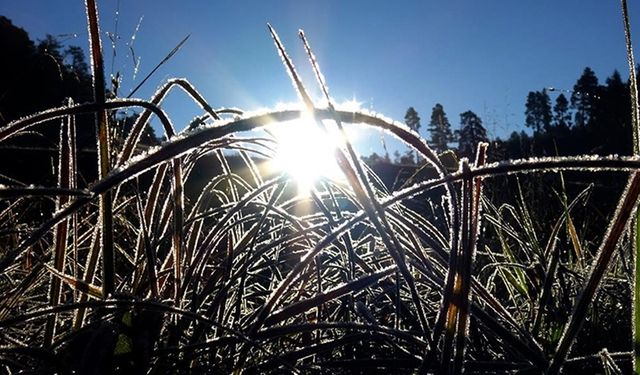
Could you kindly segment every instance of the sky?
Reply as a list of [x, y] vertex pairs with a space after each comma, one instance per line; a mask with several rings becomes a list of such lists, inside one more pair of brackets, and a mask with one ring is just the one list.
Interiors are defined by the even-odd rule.
[[[365, 107], [402, 122], [407, 107], [413, 106], [421, 116], [424, 136], [434, 104], [442, 103], [454, 130], [459, 127], [460, 113], [471, 110], [480, 116], [491, 137], [507, 137], [511, 132], [523, 130], [525, 102], [528, 92], [548, 87], [570, 90], [586, 66], [592, 67], [602, 83], [616, 69], [628, 77], [623, 26], [619, 1], [588, 0], [384, 1], [378, 0], [194, 1], [104, 0], [98, 2], [107, 73], [121, 72], [122, 94], [126, 94], [186, 36], [191, 36], [181, 50], [156, 72], [135, 96], [148, 99], [158, 86], [171, 77], [186, 77], [215, 108], [230, 106], [252, 111], [298, 100], [267, 31], [267, 21], [276, 29], [309, 89], [317, 98], [321, 97], [297, 34], [298, 29], [304, 29], [327, 81], [331, 95], [338, 102], [357, 99]], [[69, 44], [87, 47], [86, 17], [82, 0], [5, 0], [0, 3], [0, 13], [25, 29], [35, 41], [50, 33]], [[201, 113], [197, 106], [176, 92], [164, 104], [178, 129]], [[631, 27], [640, 41], [640, 3], [629, 1]], [[118, 35], [115, 45], [115, 59], [107, 32]], [[130, 46], [140, 61], [136, 75]], [[378, 151], [373, 141], [368, 148]], [[634, 43], [635, 50], [640, 52], [640, 44]]]

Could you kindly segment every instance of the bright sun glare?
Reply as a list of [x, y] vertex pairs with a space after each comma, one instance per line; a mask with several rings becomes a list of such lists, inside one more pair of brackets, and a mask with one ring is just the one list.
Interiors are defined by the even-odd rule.
[[275, 169], [289, 174], [296, 182], [300, 193], [308, 192], [320, 177], [326, 177], [332, 179], [342, 179], [343, 175], [336, 162], [334, 154], [335, 147], [339, 145], [339, 138], [337, 134], [327, 133], [317, 127], [313, 120], [309, 118], [304, 118], [279, 124], [270, 130], [277, 142], [276, 153], [273, 162]]

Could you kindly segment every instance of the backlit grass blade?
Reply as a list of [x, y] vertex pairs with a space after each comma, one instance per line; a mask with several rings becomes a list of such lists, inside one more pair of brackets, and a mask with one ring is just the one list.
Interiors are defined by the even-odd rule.
[[[100, 233], [100, 227], [96, 225], [92, 231], [91, 243], [89, 249], [89, 253], [86, 259], [82, 280], [87, 284], [91, 284], [94, 278], [98, 262], [99, 255]], [[73, 328], [76, 330], [83, 326], [86, 315], [86, 308], [79, 308], [76, 312], [73, 321]], [[88, 294], [83, 294], [80, 294], [79, 304], [88, 301]]]
[[[379, 204], [374, 194], [373, 189], [364, 172], [360, 161], [343, 128], [341, 119], [336, 112], [329, 94], [328, 88], [314, 55], [306, 39], [303, 31], [299, 31], [299, 35], [302, 41], [318, 82], [328, 103], [328, 109], [341, 134], [348, 157], [344, 155], [341, 149], [336, 148], [336, 155], [338, 163], [348, 179], [356, 195], [368, 214], [371, 221], [379, 233], [384, 244], [398, 265], [401, 274], [409, 286], [414, 304], [424, 332], [428, 330], [429, 325], [425, 315], [420, 297], [411, 274], [406, 264], [402, 248], [385, 216], [385, 212]], [[295, 70], [290, 73], [295, 76]]]
[[640, 153], [640, 108], [638, 94], [637, 74], [632, 41], [630, 22], [628, 11], [627, 0], [621, 0], [622, 15], [624, 28], [627, 59], [629, 70], [629, 81], [631, 97], [632, 131], [634, 143], [634, 154]]
[[[172, 89], [176, 87], [181, 89], [206, 111], [208, 115], [215, 119], [220, 119], [215, 111], [201, 95], [186, 79], [176, 78], [170, 80], [159, 89], [154, 94], [150, 101], [153, 105], [159, 106]], [[145, 126], [148, 126], [148, 122], [153, 111], [146, 109], [138, 116], [132, 128], [125, 141], [125, 145], [118, 157], [117, 165], [121, 165], [132, 157], [135, 147], [138, 143]], [[165, 134], [168, 128], [165, 125]]]
[[556, 270], [560, 261], [560, 255], [557, 249], [558, 235], [563, 224], [575, 206], [587, 197], [588, 193], [593, 189], [593, 186], [589, 186], [581, 192], [566, 206], [564, 214], [560, 216], [554, 225], [549, 235], [544, 252], [545, 256], [548, 260], [545, 271], [545, 277], [536, 312], [531, 330], [534, 336], [537, 335], [542, 323], [543, 316], [545, 315], [551, 295], [553, 283], [556, 279]]
[[26, 187], [20, 186], [2, 186], [0, 189], [0, 199], [14, 199], [22, 197], [45, 197], [49, 198], [58, 197], [70, 197], [79, 196], [90, 197], [91, 193], [88, 191], [83, 189], [37, 186]]
[[629, 220], [635, 209], [640, 191], [640, 172], [632, 174], [618, 205], [615, 216], [600, 246], [597, 257], [593, 262], [589, 277], [575, 305], [570, 320], [565, 327], [562, 337], [558, 345], [547, 373], [554, 374], [559, 372], [588, 311], [589, 306], [593, 300], [609, 265], [611, 259], [622, 235], [627, 227]]
[[[67, 284], [77, 291], [95, 298], [101, 299], [103, 298], [102, 289], [99, 287], [89, 283], [83, 281], [72, 276], [66, 274], [60, 271], [45, 264], [45, 268], [51, 273], [54, 278]], [[53, 314], [49, 316], [57, 317]]]
[[136, 206], [140, 222], [139, 236], [142, 237], [142, 245], [144, 248], [144, 253], [146, 257], [146, 266], [148, 273], [148, 281], [150, 285], [151, 297], [154, 298], [159, 298], [159, 290], [155, 266], [156, 268], [157, 259], [156, 254], [152, 246], [149, 234], [149, 230], [141, 202], [140, 193], [137, 191], [136, 198]]
[[174, 299], [176, 306], [180, 307], [180, 283], [182, 279], [183, 243], [183, 233], [184, 193], [181, 160], [180, 158], [175, 158], [172, 163], [174, 177], [173, 180], [173, 189], [172, 193], [173, 199], [173, 230], [172, 234], [173, 248], [174, 276], [173, 282], [174, 290]]
[[137, 106], [149, 110], [155, 114], [164, 127], [172, 127], [171, 122], [168, 117], [160, 107], [150, 102], [138, 99], [113, 99], [100, 105], [94, 102], [78, 104], [71, 104], [66, 106], [48, 109], [11, 122], [0, 129], [0, 142], [24, 132], [28, 129], [36, 125], [67, 116], [82, 114], [92, 114], [102, 109], [111, 110]]
[[[68, 167], [70, 188], [77, 189], [78, 185], [78, 175], [79, 171], [78, 164], [77, 143], [76, 116], [67, 116], [67, 140], [69, 151], [69, 163]], [[74, 213], [71, 218], [72, 235], [71, 244], [73, 267], [73, 277], [80, 278], [79, 263], [79, 245], [80, 237], [79, 233], [80, 227], [80, 221], [78, 217], [78, 213]], [[68, 105], [73, 105], [73, 99], [69, 98], [68, 101]], [[74, 301], [76, 301], [78, 297], [78, 293], [74, 293]]]
[[[458, 324], [456, 333], [455, 354], [453, 373], [462, 373], [463, 367], [464, 355], [468, 332], [469, 324], [469, 313], [472, 295], [471, 294], [472, 268], [475, 257], [476, 248], [480, 231], [481, 209], [482, 181], [481, 177], [468, 180], [468, 187], [469, 191], [467, 192], [469, 203], [468, 222], [468, 237], [464, 239], [466, 243], [461, 254], [462, 258], [460, 273], [461, 281], [461, 293]], [[478, 167], [486, 163], [488, 144], [482, 142], [477, 145], [476, 158], [474, 166]]]
[[[624, 29], [627, 58], [629, 73], [629, 88], [631, 101], [630, 105], [633, 142], [633, 151], [634, 155], [640, 155], [640, 107], [637, 77], [637, 68], [634, 56], [631, 29], [628, 11], [627, 0], [621, 0], [621, 6]], [[636, 373], [640, 365], [640, 213], [636, 213], [634, 231], [632, 235], [635, 237], [632, 243], [634, 258], [633, 268], [634, 272], [634, 286], [632, 294], [632, 301], [633, 320], [632, 318], [634, 357], [633, 366]]]
[[[71, 119], [69, 118], [62, 122], [60, 133], [58, 163], [58, 184], [60, 188], [71, 188], [72, 184], [73, 175], [75, 171], [71, 169], [73, 167], [69, 135], [69, 131]], [[64, 273], [67, 255], [68, 239], [68, 234], [70, 219], [61, 221], [56, 227], [55, 232], [54, 265], [54, 269], [59, 272]], [[49, 292], [49, 305], [54, 306], [60, 303], [61, 285], [59, 279], [54, 277], [51, 281]], [[55, 335], [57, 316], [52, 314], [47, 321], [45, 329], [44, 346], [50, 346]], [[69, 199], [69, 196], [60, 196], [56, 203], [56, 209], [66, 205]]]
[[266, 319], [264, 324], [268, 326], [276, 324], [291, 317], [316, 307], [322, 304], [338, 298], [346, 294], [353, 294], [381, 280], [382, 278], [390, 276], [396, 268], [394, 267], [384, 269], [349, 282], [345, 284], [318, 294], [312, 298], [295, 303], [273, 313]]
[[153, 68], [135, 88], [131, 90], [131, 91], [127, 97], [128, 98], [132, 97], [137, 91], [154, 73], [176, 53], [177, 53], [190, 37], [190, 34], [189, 34], [181, 40], [158, 64]]
[[[106, 88], [104, 78], [104, 69], [97, 7], [95, 0], [86, 0], [86, 8], [91, 57], [94, 102], [99, 108], [95, 114], [95, 119], [97, 132], [98, 154], [99, 179], [106, 177], [110, 170], [110, 143], [107, 113], [106, 108], [101, 108], [106, 100], [105, 96]], [[115, 291], [115, 275], [113, 234], [112, 197], [110, 190], [100, 194], [100, 210], [101, 240], [103, 283], [103, 291], [106, 299]]]
[[567, 231], [571, 240], [575, 255], [579, 262], [579, 264], [584, 265], [584, 258], [582, 246], [573, 220], [571, 216], [568, 211], [567, 204], [568, 199], [567, 198], [566, 188], [565, 184], [564, 173], [560, 173], [561, 190], [560, 195], [564, 209], [566, 217], [566, 221]]

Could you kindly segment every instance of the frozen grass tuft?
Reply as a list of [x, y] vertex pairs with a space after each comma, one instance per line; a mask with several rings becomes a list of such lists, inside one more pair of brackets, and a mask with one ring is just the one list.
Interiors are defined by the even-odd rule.
[[[599, 311], [631, 311], [628, 225], [635, 211], [640, 187], [639, 157], [601, 156], [556, 157], [487, 163], [487, 144], [479, 144], [476, 161], [460, 160], [458, 171], [451, 173], [424, 139], [404, 125], [350, 103], [336, 106], [305, 34], [299, 34], [325, 99], [320, 105], [313, 102], [272, 26], [268, 26], [279, 54], [303, 103], [252, 112], [233, 108], [216, 110], [186, 79], [170, 79], [150, 99], [104, 98], [101, 48], [94, 1], [87, 1], [95, 95], [94, 103], [65, 105], [20, 119], [0, 129], [0, 143], [37, 126], [61, 126], [56, 186], [34, 186], [4, 177], [0, 190], [0, 293], [5, 297], [0, 308], [0, 363], [6, 371], [66, 372], [99, 369], [124, 372], [348, 372], [367, 369], [395, 372], [446, 373], [523, 372], [534, 373], [597, 369], [614, 373], [631, 367], [632, 347], [606, 348], [612, 341], [583, 345], [593, 333], [610, 328]], [[310, 115], [321, 131], [337, 130], [343, 139], [333, 152], [346, 180], [318, 179], [307, 194], [299, 194], [290, 175], [266, 168], [278, 141], [257, 131]], [[426, 159], [425, 178], [412, 179], [401, 190], [389, 191], [362, 161], [344, 128], [353, 123], [394, 136]], [[595, 185], [573, 192], [565, 188], [564, 174], [577, 172], [591, 180], [604, 172], [630, 176], [628, 186], [621, 195], [609, 229], [589, 233], [586, 206]], [[99, 137], [99, 177], [85, 189], [78, 189], [75, 138], [75, 116], [95, 113]], [[177, 134], [161, 102], [178, 87], [202, 109], [188, 129]], [[531, 196], [535, 191], [532, 175], [550, 178], [559, 203], [549, 222], [539, 222]], [[110, 140], [111, 111], [135, 106], [144, 109], [122, 143]], [[139, 138], [153, 115], [160, 120], [167, 140], [159, 146], [142, 151]], [[53, 209], [44, 217], [41, 201], [53, 202]], [[499, 191], [500, 183], [515, 183], [518, 189]], [[204, 165], [217, 170], [198, 181]], [[523, 188], [519, 179], [526, 179], [533, 185]]]

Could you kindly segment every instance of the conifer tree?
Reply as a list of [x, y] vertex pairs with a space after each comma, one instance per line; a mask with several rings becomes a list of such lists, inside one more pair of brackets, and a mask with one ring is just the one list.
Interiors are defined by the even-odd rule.
[[[417, 133], [419, 133], [419, 129], [421, 128], [420, 118], [417, 111], [413, 107], [409, 107], [406, 112], [404, 119], [405, 119], [405, 124], [411, 129]], [[404, 159], [404, 163], [407, 163], [408, 159], [412, 162], [408, 164], [411, 164], [415, 162], [413, 154], [414, 154], [412, 150], [410, 150], [406, 153], [406, 157]]]
[[574, 124], [579, 127], [584, 127], [592, 124], [596, 120], [595, 112], [598, 100], [600, 96], [601, 87], [595, 74], [589, 67], [585, 67], [582, 75], [574, 85], [571, 97], [571, 106], [575, 111]]
[[488, 141], [486, 130], [482, 125], [482, 121], [473, 111], [466, 111], [460, 115], [461, 117], [461, 125], [459, 133], [459, 146], [458, 151], [461, 156], [472, 157], [474, 156], [475, 150], [478, 143], [484, 141], [484, 142]]
[[541, 91], [529, 92], [526, 103], [525, 120], [525, 126], [532, 128], [536, 132], [546, 131], [550, 129], [552, 119], [550, 99], [545, 89]]
[[442, 105], [437, 103], [432, 110], [431, 119], [428, 129], [430, 133], [431, 137], [430, 143], [435, 150], [440, 153], [445, 151], [449, 148], [448, 146], [449, 142], [453, 141], [453, 136], [450, 124]]
[[421, 126], [420, 121], [421, 120], [419, 116], [417, 111], [412, 107], [409, 107], [406, 112], [404, 119], [405, 119], [405, 124], [410, 128], [419, 134], [419, 130]]
[[571, 123], [571, 116], [569, 112], [569, 103], [567, 99], [564, 94], [560, 94], [556, 99], [555, 104], [553, 108], [554, 113], [553, 118], [553, 126], [560, 128], [566, 128], [570, 127]]

